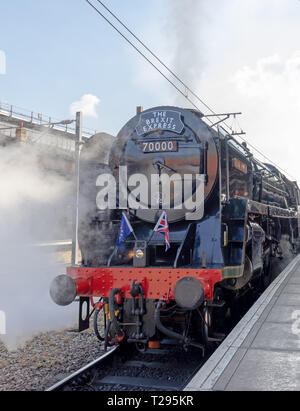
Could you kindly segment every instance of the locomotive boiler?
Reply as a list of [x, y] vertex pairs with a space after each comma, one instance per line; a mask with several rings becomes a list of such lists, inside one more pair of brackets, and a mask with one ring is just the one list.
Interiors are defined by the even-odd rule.
[[[227, 315], [232, 314], [240, 297], [251, 289], [262, 290], [271, 282], [271, 259], [284, 258], [285, 251], [281, 245], [283, 237], [295, 253], [299, 232], [298, 222], [299, 190], [296, 182], [289, 181], [276, 167], [256, 160], [245, 143], [241, 144], [223, 129], [207, 126], [203, 114], [195, 110], [172, 107], [157, 107], [138, 113], [121, 130], [116, 138], [103, 133], [95, 135], [82, 148], [80, 164], [79, 210], [79, 244], [82, 256], [82, 265], [68, 268], [67, 275], [58, 276], [51, 285], [51, 296], [57, 304], [67, 305], [80, 296], [80, 311], [79, 326], [80, 332], [88, 327], [92, 308], [96, 335], [108, 345], [124, 342], [137, 344], [139, 348], [158, 347], [161, 340], [167, 336], [186, 347], [191, 345], [203, 349], [212, 343], [222, 341], [221, 325]], [[104, 177], [108, 178], [106, 187], [115, 187], [115, 204], [110, 207], [99, 208], [99, 194], [103, 188]], [[118, 246], [123, 217], [130, 229], [126, 239]], [[164, 213], [169, 247], [166, 247], [166, 229], [162, 232], [154, 229]], [[99, 329], [98, 321], [101, 314], [104, 320], [104, 330]], [[168, 194], [163, 191], [164, 181], [170, 182]], [[190, 188], [183, 202], [183, 187]], [[87, 305], [87, 314], [83, 316], [83, 305]], [[101, 197], [112, 205], [107, 195]], [[196, 190], [202, 191], [199, 199]], [[126, 171], [126, 185], [123, 180]]]

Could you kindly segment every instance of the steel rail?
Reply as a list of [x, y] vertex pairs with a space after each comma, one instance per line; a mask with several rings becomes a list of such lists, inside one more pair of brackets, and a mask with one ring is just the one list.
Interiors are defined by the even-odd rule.
[[76, 378], [77, 378], [82, 374], [90, 370], [101, 363], [103, 361], [114, 354], [115, 354], [119, 347], [113, 347], [113, 348], [95, 360], [86, 365], [62, 380], [56, 383], [52, 386], [44, 391], [48, 392], [51, 391], [56, 391], [61, 389], [66, 385]]

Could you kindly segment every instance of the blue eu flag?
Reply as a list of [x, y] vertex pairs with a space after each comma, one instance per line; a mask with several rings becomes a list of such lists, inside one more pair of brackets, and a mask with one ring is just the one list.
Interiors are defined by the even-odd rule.
[[124, 249], [124, 243], [127, 237], [132, 233], [133, 233], [133, 229], [124, 212], [122, 214], [122, 218], [119, 232], [116, 244], [119, 248]]

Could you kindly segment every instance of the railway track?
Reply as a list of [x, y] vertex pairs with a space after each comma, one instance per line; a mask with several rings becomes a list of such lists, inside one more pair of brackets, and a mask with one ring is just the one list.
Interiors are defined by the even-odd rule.
[[[194, 348], [189, 348], [188, 353], [184, 351], [181, 345], [173, 340], [163, 340], [159, 349], [148, 349], [143, 352], [137, 350], [134, 345], [122, 345], [111, 349], [106, 353], [97, 359], [68, 377], [49, 388], [47, 391], [181, 391], [201, 368], [213, 353], [218, 344], [214, 345], [208, 353], [203, 358], [201, 350]], [[225, 335], [227, 335], [252, 305], [256, 300], [259, 295], [252, 296], [250, 301], [246, 299], [243, 307], [240, 311], [241, 316], [230, 321], [224, 328]]]
[[56, 383], [52, 386], [45, 390], [50, 392], [53, 391], [63, 391], [68, 389], [74, 382], [78, 382], [82, 383], [82, 379], [85, 379], [91, 375], [95, 367], [100, 366], [100, 364], [105, 364], [109, 357], [112, 357], [115, 353], [115, 351], [119, 349], [119, 347], [115, 347], [98, 358], [75, 372], [71, 374], [67, 377]]
[[172, 341], [167, 341], [158, 349], [148, 349], [144, 352], [140, 352], [134, 347], [116, 347], [89, 364], [68, 377], [49, 388], [47, 391], [178, 391], [182, 390], [189, 381], [205, 362], [209, 357], [202, 358], [200, 351], [195, 349], [184, 352], [181, 346], [174, 345]]

